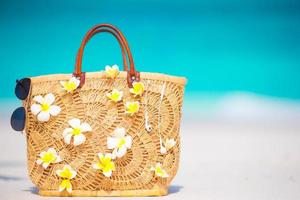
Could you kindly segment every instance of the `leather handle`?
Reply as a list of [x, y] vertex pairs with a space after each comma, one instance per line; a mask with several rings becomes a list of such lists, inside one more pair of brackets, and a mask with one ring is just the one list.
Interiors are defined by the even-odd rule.
[[[98, 33], [105, 32], [111, 33], [118, 41], [120, 45], [122, 50], [123, 62], [124, 71], [127, 71], [127, 82], [129, 87], [133, 87], [132, 86], [133, 81], [139, 81], [140, 79], [140, 73], [135, 70], [132, 55], [128, 45], [127, 41], [121, 31], [112, 25], [108, 24], [100, 24], [95, 26], [87, 32], [84, 38], [78, 51], [76, 59], [75, 68], [73, 75], [79, 78], [80, 78], [80, 83], [81, 87], [84, 83], [85, 79], [85, 73], [81, 71], [82, 67], [82, 60], [84, 49], [87, 43], [92, 37]], [[126, 58], [128, 55], [129, 63], [129, 70], [128, 68], [128, 64]]]
[[[105, 32], [113, 34], [116, 39], [117, 37], [117, 40], [120, 46], [122, 51], [123, 69], [124, 71], [128, 71], [127, 54], [122, 41], [119, 37], [115, 32], [111, 32], [110, 30], [106, 29], [98, 29], [100, 30], [96, 30], [89, 35], [88, 34], [86, 43], [91, 39], [93, 35], [103, 32]], [[75, 68], [75, 72], [74, 74], [78, 74], [82, 72], [79, 71], [76, 71], [77, 70], [81, 70], [81, 62], [82, 64], [83, 53], [80, 53], [80, 50], [82, 49], [79, 48], [76, 59], [76, 63], [75, 66], [80, 66]], [[84, 51], [84, 49], [81, 50]]]

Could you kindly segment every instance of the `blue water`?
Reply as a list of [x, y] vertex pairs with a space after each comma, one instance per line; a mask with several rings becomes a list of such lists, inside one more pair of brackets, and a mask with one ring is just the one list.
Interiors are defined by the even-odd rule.
[[[141, 71], [159, 72], [188, 77], [188, 81], [187, 92], [223, 93], [236, 90], [254, 92], [265, 95], [300, 99], [300, 1], [280, 0], [267, 1], [259, 0], [230, 1], [188, 0], [183, 1], [175, 0], [161, 1], [157, 0], [103, 1], [96, 0], [92, 1], [45, 1], [37, 0], [19, 1], [0, 1], [0, 66], [2, 73], [0, 81], [0, 97], [13, 97], [13, 88], [17, 78], [54, 73], [72, 73], [74, 64], [76, 52], [85, 33], [94, 24], [106, 22], [114, 24], [124, 32], [130, 44], [137, 69]], [[93, 71], [102, 70], [106, 64], [117, 64], [122, 66], [120, 51], [117, 42], [110, 36], [105, 34], [96, 37], [89, 43], [86, 49], [83, 66], [85, 71]]]

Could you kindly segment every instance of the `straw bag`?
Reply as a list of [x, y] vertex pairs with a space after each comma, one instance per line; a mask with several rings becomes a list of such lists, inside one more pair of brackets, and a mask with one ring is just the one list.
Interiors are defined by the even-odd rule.
[[[135, 69], [131, 53], [126, 40], [121, 32], [114, 26], [107, 24], [101, 24], [92, 28], [85, 36], [82, 42], [77, 55], [75, 69], [73, 74], [60, 74], [32, 77], [29, 95], [23, 102], [26, 112], [26, 120], [25, 129], [27, 141], [28, 169], [29, 176], [38, 189], [40, 195], [49, 196], [159, 196], [168, 194], [168, 187], [177, 172], [179, 162], [180, 144], [179, 130], [184, 87], [187, 79], [156, 73], [139, 73]], [[113, 35], [118, 41], [122, 49], [124, 71], [119, 72], [117, 66], [106, 66], [104, 71], [84, 73], [81, 69], [82, 57], [85, 45], [91, 37], [100, 32], [107, 32]]]

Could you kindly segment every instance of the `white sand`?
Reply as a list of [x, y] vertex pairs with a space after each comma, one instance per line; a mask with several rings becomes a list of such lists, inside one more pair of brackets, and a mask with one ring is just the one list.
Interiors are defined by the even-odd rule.
[[[208, 200], [212, 199], [229, 200], [237, 199], [262, 200], [300, 200], [300, 125], [295, 118], [283, 123], [276, 121], [259, 119], [259, 122], [233, 120], [225, 117], [214, 119], [200, 119], [186, 112], [182, 125], [182, 152], [180, 169], [170, 188], [170, 194], [160, 199], [187, 199]], [[36, 195], [37, 191], [27, 176], [26, 159], [26, 147], [24, 135], [19, 134], [11, 130], [9, 124], [9, 117], [6, 113], [0, 120], [1, 139], [0, 144], [1, 148], [0, 157], [0, 200], [15, 199], [49, 199]]]

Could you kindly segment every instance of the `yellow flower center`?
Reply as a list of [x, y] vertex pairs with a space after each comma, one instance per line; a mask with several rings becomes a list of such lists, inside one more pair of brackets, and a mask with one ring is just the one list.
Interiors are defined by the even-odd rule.
[[112, 93], [110, 97], [113, 101], [117, 101], [119, 98], [120, 94], [118, 93]]
[[131, 103], [133, 104], [129, 104], [128, 108], [128, 112], [133, 113], [137, 112], [139, 108], [139, 105], [136, 103]]
[[120, 148], [124, 145], [125, 145], [126, 141], [125, 138], [121, 138], [119, 142], [117, 147]]
[[156, 171], [156, 175], [157, 174], [160, 176], [164, 176], [165, 174], [164, 169], [163, 171], [161, 167], [157, 167], [155, 171]]
[[75, 82], [67, 82], [67, 84], [66, 82], [64, 86], [67, 91], [72, 91], [76, 89], [76, 85]]
[[72, 187], [70, 180], [66, 179], [62, 181], [60, 185], [60, 187], [64, 188], [69, 189]]
[[135, 85], [134, 83], [133, 90], [134, 94], [142, 94], [144, 90], [144, 87], [142, 83], [136, 83]]
[[81, 128], [74, 128], [72, 132], [74, 134], [72, 135], [77, 135], [81, 134], [82, 131]]
[[64, 171], [61, 172], [60, 175], [62, 178], [71, 179], [72, 175], [73, 175], [71, 171], [67, 168], [65, 168]]
[[42, 158], [40, 159], [45, 163], [50, 163], [56, 160], [56, 156], [52, 153], [50, 152], [46, 152]]
[[42, 103], [41, 106], [41, 110], [44, 111], [48, 111], [50, 109], [50, 105], [46, 103]]
[[111, 68], [111, 69], [106, 70], [106, 72], [111, 78], [115, 78], [118, 74], [118, 70], [116, 69]]
[[104, 157], [102, 158], [101, 158], [99, 163], [98, 164], [99, 168], [104, 172], [109, 172], [107, 171], [115, 170], [115, 166], [113, 162], [112, 162], [110, 157]]

